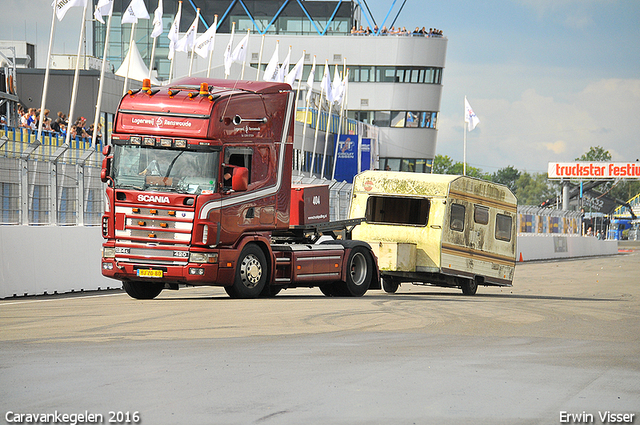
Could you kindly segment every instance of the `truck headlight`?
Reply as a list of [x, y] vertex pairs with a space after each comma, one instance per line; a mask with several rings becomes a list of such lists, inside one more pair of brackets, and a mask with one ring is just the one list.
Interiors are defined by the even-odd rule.
[[196, 263], [218, 263], [218, 253], [206, 253], [194, 252], [190, 252], [189, 262]]
[[103, 251], [102, 254], [103, 258], [115, 258], [115, 254], [116, 252], [114, 247], [103, 247]]

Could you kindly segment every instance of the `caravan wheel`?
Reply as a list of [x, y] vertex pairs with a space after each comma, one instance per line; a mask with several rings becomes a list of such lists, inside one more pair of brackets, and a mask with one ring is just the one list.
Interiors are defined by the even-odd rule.
[[476, 279], [465, 279], [461, 278], [461, 284], [460, 286], [464, 295], [475, 295], [477, 291], [478, 286], [476, 281], [474, 280]]

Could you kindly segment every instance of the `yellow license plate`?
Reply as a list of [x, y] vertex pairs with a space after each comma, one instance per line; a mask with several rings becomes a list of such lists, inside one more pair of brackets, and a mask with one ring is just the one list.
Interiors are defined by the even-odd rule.
[[138, 269], [137, 272], [137, 276], [140, 277], [163, 278], [163, 271], [161, 270]]

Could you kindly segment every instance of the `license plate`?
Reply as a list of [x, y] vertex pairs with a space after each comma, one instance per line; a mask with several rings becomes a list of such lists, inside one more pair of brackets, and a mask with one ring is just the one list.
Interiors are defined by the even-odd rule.
[[137, 276], [140, 277], [161, 278], [163, 277], [163, 271], [161, 270], [138, 269], [137, 272]]

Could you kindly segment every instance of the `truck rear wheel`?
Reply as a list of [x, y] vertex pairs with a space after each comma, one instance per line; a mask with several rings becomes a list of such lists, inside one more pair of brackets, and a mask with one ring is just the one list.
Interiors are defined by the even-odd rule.
[[159, 295], [164, 288], [164, 284], [155, 282], [126, 281], [123, 281], [123, 287], [127, 294], [133, 298], [138, 299], [152, 299]]
[[267, 279], [268, 269], [266, 259], [262, 250], [256, 244], [249, 244], [245, 246], [240, 255], [237, 263], [234, 284], [225, 288], [228, 295], [233, 298], [255, 298], [259, 296], [263, 290]]
[[356, 247], [351, 250], [347, 263], [346, 282], [340, 282], [333, 285], [330, 289], [331, 296], [351, 296], [356, 297], [363, 296], [369, 288], [373, 271], [373, 261], [370, 252], [366, 249], [362, 247]]
[[475, 279], [462, 279], [461, 277], [460, 282], [461, 280], [461, 284], [460, 286], [464, 295], [475, 295], [477, 291], [478, 285]]

